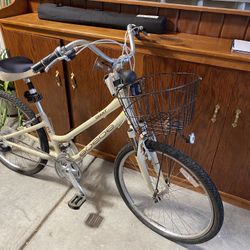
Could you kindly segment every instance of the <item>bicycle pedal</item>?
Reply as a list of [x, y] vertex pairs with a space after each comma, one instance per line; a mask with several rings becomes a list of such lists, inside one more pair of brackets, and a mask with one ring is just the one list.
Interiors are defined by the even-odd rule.
[[68, 202], [68, 206], [72, 209], [76, 210], [80, 209], [80, 208], [86, 200], [86, 199], [85, 195], [81, 194], [75, 194], [73, 198]]

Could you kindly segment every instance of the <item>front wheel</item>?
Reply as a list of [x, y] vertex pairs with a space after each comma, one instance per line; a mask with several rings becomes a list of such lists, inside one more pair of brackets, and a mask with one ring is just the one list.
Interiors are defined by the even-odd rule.
[[153, 169], [151, 162], [147, 161], [148, 168], [152, 185], [157, 192], [157, 199], [147, 188], [147, 186], [141, 174], [135, 157], [136, 153], [131, 143], [122, 149], [118, 155], [115, 162], [115, 181], [121, 196], [129, 208], [142, 223], [157, 233], [171, 240], [184, 243], [196, 244], [204, 242], [214, 237], [219, 231], [223, 223], [224, 214], [223, 205], [219, 194], [215, 186], [210, 178], [202, 168], [190, 158], [184, 155], [179, 151], [173, 148], [168, 145], [164, 145], [157, 142], [149, 141], [147, 146], [151, 152], [156, 152], [160, 163], [165, 183], [161, 182], [157, 184], [158, 174]]

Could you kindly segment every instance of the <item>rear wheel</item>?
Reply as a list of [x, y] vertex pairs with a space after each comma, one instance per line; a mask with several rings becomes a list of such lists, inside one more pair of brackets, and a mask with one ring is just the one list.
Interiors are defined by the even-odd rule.
[[[116, 184], [121, 195], [126, 204], [129, 208], [137, 217], [142, 222], [148, 227], [159, 234], [171, 240], [179, 242], [195, 244], [204, 242], [214, 237], [218, 232], [222, 226], [224, 215], [223, 205], [217, 189], [209, 177], [203, 169], [191, 159], [172, 147], [155, 142], [146, 143], [150, 150], [157, 153], [158, 159], [162, 169], [164, 177], [164, 182], [159, 183], [157, 188], [158, 192], [157, 196], [153, 198], [153, 194], [149, 192], [142, 177], [135, 157], [136, 155], [133, 147], [130, 143], [120, 151], [115, 162], [115, 178]], [[150, 178], [153, 186], [156, 190], [158, 172], [156, 173], [150, 161], [147, 161], [150, 174]]]
[[[12, 133], [20, 130], [21, 128], [37, 124], [38, 120], [35, 116], [34, 112], [25, 105], [18, 99], [14, 96], [6, 93], [0, 90], [0, 136]], [[28, 175], [32, 175], [42, 170], [46, 164], [47, 160], [31, 155], [20, 150], [14, 147], [9, 147], [4, 140], [0, 142], [0, 161], [7, 167], [12, 170], [22, 174]], [[27, 147], [40, 151], [44, 152], [49, 153], [49, 146], [46, 133], [45, 133], [44, 129], [39, 129], [33, 132], [27, 133], [8, 140], [22, 146]]]

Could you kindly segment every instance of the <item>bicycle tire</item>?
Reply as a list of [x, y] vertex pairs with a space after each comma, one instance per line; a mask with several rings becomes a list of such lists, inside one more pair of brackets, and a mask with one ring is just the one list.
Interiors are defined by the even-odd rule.
[[[7, 152], [5, 153], [1, 152], [0, 155], [0, 162], [8, 168], [18, 173], [31, 176], [39, 172], [44, 168], [47, 163], [47, 159], [40, 159], [39, 157], [39, 161], [33, 162], [34, 164], [29, 166], [29, 169], [21, 168], [20, 166], [21, 162], [19, 163], [15, 163], [11, 162], [14, 160], [10, 160], [6, 158], [9, 157], [12, 152]], [[7, 102], [11, 105], [16, 109], [18, 110], [19, 114], [23, 114], [27, 120], [32, 121], [29, 125], [34, 125], [38, 123], [39, 121], [36, 117], [34, 112], [17, 98], [15, 96], [2, 91], [0, 91], [0, 100]], [[49, 145], [46, 133], [44, 129], [40, 128], [41, 129], [36, 130], [37, 135], [36, 135], [39, 141], [39, 150], [40, 150], [46, 153], [49, 153]], [[4, 124], [1, 128], [0, 126], [0, 132], [5, 129]], [[19, 160], [20, 161], [22, 157], [20, 155]], [[29, 164], [33, 163], [30, 161], [29, 160]], [[7, 129], [12, 129], [8, 127]], [[17, 121], [14, 121], [13, 124]]]
[[[135, 187], [141, 179], [134, 177], [141, 174], [130, 169], [131, 167], [127, 161], [131, 155], [135, 155], [135, 151], [131, 143], [127, 144], [119, 153], [115, 161], [115, 167], [114, 174], [117, 187], [122, 198], [128, 207], [141, 222], [149, 228], [162, 236], [173, 241], [188, 244], [196, 244], [205, 242], [213, 238], [218, 233], [222, 226], [224, 218], [224, 213], [223, 204], [217, 189], [208, 175], [199, 165], [190, 158], [174, 148], [168, 145], [161, 144], [157, 142], [149, 141], [146, 144], [150, 151], [159, 153], [181, 164], [187, 170], [195, 176], [199, 182], [203, 185], [211, 203], [211, 208], [213, 215], [208, 229], [202, 233], [198, 234], [194, 237], [190, 236], [186, 236], [176, 235], [172, 232], [166, 231], [164, 227], [161, 228], [154, 220], [146, 218], [146, 208], [142, 208], [143, 212], [136, 207], [136, 202], [138, 202], [138, 208], [144, 202], [141, 202], [142, 198], [136, 198], [136, 194], [139, 197], [144, 197]], [[124, 179], [126, 174], [125, 172], [134, 172], [128, 175], [129, 180], [126, 184]], [[133, 194], [128, 192], [129, 188], [135, 190], [134, 201], [132, 198]], [[166, 209], [161, 213], [167, 213], [167, 208], [163, 208]], [[130, 168], [124, 168], [124, 165], [128, 166]], [[199, 193], [195, 194], [199, 197], [201, 196]], [[148, 198], [148, 200], [152, 199], [152, 196]], [[170, 203], [166, 203], [170, 208]], [[198, 211], [198, 207], [194, 209]], [[186, 192], [191, 192], [190, 189]], [[186, 189], [182, 187], [179, 189]], [[169, 202], [170, 200], [170, 193], [169, 195]], [[153, 212], [151, 217], [153, 218]], [[131, 178], [134, 182], [130, 180]], [[140, 201], [139, 203], [136, 199]]]

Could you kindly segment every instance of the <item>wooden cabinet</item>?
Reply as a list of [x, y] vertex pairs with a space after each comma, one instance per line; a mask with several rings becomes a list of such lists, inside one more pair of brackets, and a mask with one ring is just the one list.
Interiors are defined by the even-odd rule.
[[[87, 49], [86, 49], [76, 58], [66, 65], [69, 87], [69, 96], [70, 102], [69, 102], [73, 127], [76, 127], [100, 111], [111, 102], [113, 98], [104, 83], [103, 79], [106, 73], [103, 71], [94, 67], [97, 57], [94, 53]], [[125, 124], [113, 133], [108, 139], [103, 141], [98, 147], [98, 149], [109, 154], [116, 155], [123, 145], [128, 141], [126, 132], [127, 128], [127, 124]], [[99, 133], [112, 122], [122, 109], [115, 111], [107, 117], [77, 137], [75, 142], [85, 145], [89, 142]], [[119, 49], [101, 48], [109, 57], [115, 58], [119, 56], [121, 52]], [[64, 41], [65, 44], [69, 42]]]
[[[249, 174], [250, 170], [250, 157], [248, 156], [250, 148], [250, 107], [249, 103], [250, 89], [250, 59], [248, 55], [234, 54], [230, 52], [231, 40], [199, 36], [187, 34], [166, 34], [162, 35], [152, 35], [141, 41], [136, 41], [137, 52], [136, 69], [138, 76], [159, 72], [192, 72], [200, 75], [203, 79], [200, 86], [197, 98], [195, 116], [191, 124], [185, 129], [184, 134], [195, 132], [197, 138], [195, 145], [188, 145], [181, 139], [177, 139], [177, 147], [190, 156], [206, 169], [221, 191], [246, 199], [250, 200]], [[99, 111], [113, 99], [103, 83], [104, 72], [93, 69], [96, 57], [90, 50], [86, 50], [70, 63], [59, 63], [47, 74], [43, 74], [34, 78], [34, 84], [44, 96], [43, 104], [46, 111], [52, 119], [56, 132], [60, 134], [67, 132], [71, 127], [75, 127]], [[4, 40], [12, 55], [23, 55], [37, 61], [49, 54], [59, 45], [63, 45], [75, 39], [82, 39], [93, 40], [107, 38], [123, 41], [124, 31], [92, 27], [90, 32], [89, 27], [84, 26], [43, 21], [38, 19], [35, 12], [21, 16], [4, 19], [2, 21]], [[125, 125], [117, 131], [107, 140], [101, 143], [98, 148], [102, 155], [108, 156], [113, 160], [118, 151], [128, 140], [126, 133], [127, 125]], [[114, 119], [117, 111], [76, 138], [76, 142], [85, 146], [89, 141]], [[112, 57], [117, 57], [120, 52], [115, 47], [104, 47], [104, 51]], [[22, 82], [16, 84], [19, 97], [26, 88]], [[242, 110], [239, 115], [237, 127], [232, 127], [237, 109]], [[61, 84], [55, 78], [56, 74], [60, 76]], [[244, 202], [249, 206], [249, 201]]]
[[[153, 56], [146, 56], [144, 60], [144, 68], [145, 74], [160, 72], [192, 72], [202, 77], [200, 84], [197, 98], [195, 115], [191, 124], [184, 129], [184, 134], [188, 134], [195, 131], [196, 139], [196, 143], [193, 145], [187, 144], [179, 137], [177, 141], [177, 147], [185, 153], [190, 156], [206, 169], [209, 174], [212, 168], [213, 160], [215, 156], [220, 138], [220, 134], [222, 133], [224, 121], [232, 90], [232, 84], [230, 70], [201, 64], [191, 63], [170, 59]], [[211, 120], [213, 116], [214, 108], [219, 103], [221, 107], [217, 116], [217, 120], [214, 124]], [[225, 86], [225, 82], [229, 83]]]
[[250, 200], [250, 155], [249, 157], [250, 149], [250, 74], [243, 72], [239, 72], [232, 92], [226, 117], [224, 123], [223, 130], [220, 137], [220, 140], [212, 168], [211, 175], [220, 190], [230, 194]]
[[[44, 108], [50, 118], [51, 118], [56, 131], [58, 134], [62, 134], [68, 131], [70, 127], [66, 92], [64, 76], [63, 67], [62, 63], [58, 63], [49, 73], [45, 73], [37, 76], [32, 79], [33, 83], [40, 93], [43, 95], [44, 99], [42, 102]], [[11, 56], [24, 56], [29, 58], [35, 62], [46, 56], [53, 51], [56, 47], [60, 45], [60, 40], [55, 38], [51, 38], [13, 30], [3, 29], [3, 33], [6, 46], [9, 50]], [[22, 101], [26, 102], [25, 98], [23, 97], [23, 93], [28, 89], [25, 83], [19, 80], [16, 84], [17, 95], [22, 99]]]
[[250, 74], [246, 72], [215, 67], [192, 63], [188, 63], [175, 60], [152, 56], [146, 56], [144, 59], [144, 73], [169, 72], [194, 72], [203, 78], [200, 85], [197, 98], [196, 111], [193, 121], [183, 132], [187, 134], [194, 131], [196, 135], [196, 142], [194, 145], [186, 144], [180, 137], [177, 141], [177, 148], [189, 155], [202, 166], [209, 173], [216, 184], [219, 190], [245, 199], [250, 200], [250, 184], [249, 180], [250, 176], [250, 159], [249, 155], [250, 149], [250, 131], [249, 127], [250, 121]]

